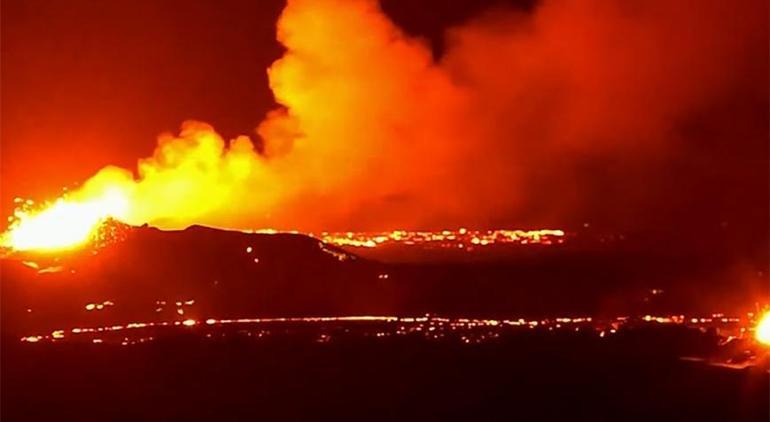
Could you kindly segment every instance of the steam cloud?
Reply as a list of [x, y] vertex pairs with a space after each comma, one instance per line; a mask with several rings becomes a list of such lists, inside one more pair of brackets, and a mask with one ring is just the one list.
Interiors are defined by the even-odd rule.
[[153, 157], [140, 161], [136, 177], [126, 170], [106, 167], [83, 187], [82, 196], [119, 185], [131, 199], [126, 221], [172, 227], [200, 224], [239, 228], [277, 227], [310, 230], [495, 224], [500, 221], [549, 222], [566, 213], [580, 214], [581, 206], [600, 197], [611, 211], [616, 200], [644, 210], [650, 191], [665, 182], [648, 171], [683, 150], [686, 129], [693, 118], [707, 116], [711, 126], [723, 129], [734, 115], [731, 107], [767, 97], [766, 62], [757, 63], [756, 54], [765, 54], [767, 5], [762, 1], [657, 0], [641, 1], [580, 0], [542, 1], [531, 13], [497, 8], [447, 32], [445, 53], [436, 60], [427, 41], [404, 33], [382, 12], [376, 0], [289, 0], [277, 26], [277, 35], [287, 52], [268, 69], [270, 86], [281, 108], [271, 112], [259, 126], [254, 141], [245, 136], [227, 143], [208, 124], [187, 121], [178, 137], [163, 135]]

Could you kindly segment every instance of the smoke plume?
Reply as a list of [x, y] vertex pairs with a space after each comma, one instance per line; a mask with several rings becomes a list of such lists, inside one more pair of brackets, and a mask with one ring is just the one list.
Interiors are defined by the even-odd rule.
[[136, 173], [108, 166], [88, 182], [78, 195], [89, 196], [117, 187], [130, 199], [121, 219], [171, 228], [199, 224], [233, 228], [380, 229], [457, 225], [540, 224], [604, 213], [620, 213], [620, 221], [649, 213], [652, 202], [677, 207], [669, 176], [660, 171], [699, 142], [712, 142], [725, 133], [752, 129], [755, 122], [736, 118], [748, 104], [767, 101], [767, 60], [757, 60], [758, 54], [766, 58], [767, 6], [763, 1], [656, 0], [642, 1], [579, 0], [542, 1], [530, 12], [496, 8], [447, 31], [445, 52], [435, 59], [428, 40], [404, 33], [381, 9], [376, 0], [289, 0], [277, 24], [277, 39], [287, 50], [268, 70], [270, 86], [280, 107], [268, 114], [253, 136], [226, 142], [208, 124], [187, 121], [179, 136], [163, 135], [153, 156], [140, 161]]

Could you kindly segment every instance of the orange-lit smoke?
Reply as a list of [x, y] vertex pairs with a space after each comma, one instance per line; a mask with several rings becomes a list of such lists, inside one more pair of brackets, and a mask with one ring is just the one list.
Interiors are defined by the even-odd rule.
[[[381, 11], [376, 1], [296, 1], [290, 1], [278, 24], [278, 38], [288, 51], [268, 72], [277, 101], [286, 108], [272, 113], [259, 129], [269, 151], [286, 151], [282, 179], [291, 179], [296, 191], [281, 208], [289, 224], [385, 229], [414, 226], [499, 225], [502, 220], [553, 225], [549, 217], [576, 212], [583, 206], [616, 210], [613, 200], [624, 202], [623, 208], [644, 208], [655, 185], [669, 180], [650, 180], [651, 169], [680, 146], [681, 131], [694, 117], [710, 120], [738, 120], [729, 112], [699, 115], [719, 105], [766, 97], [766, 63], [754, 55], [766, 54], [766, 5], [761, 0], [730, 4], [713, 0], [621, 2], [608, 0], [543, 1], [530, 13], [496, 9], [448, 31], [446, 52], [436, 61], [426, 41], [406, 35]], [[609, 182], [619, 186], [594, 193], [594, 187]], [[652, 199], [665, 204], [668, 198]]]
[[287, 52], [268, 69], [270, 85], [280, 108], [270, 113], [257, 129], [258, 136], [225, 142], [209, 125], [195, 122], [184, 123], [179, 137], [163, 136], [153, 156], [140, 161], [136, 173], [113, 167], [103, 169], [70, 198], [84, 202], [118, 193], [123, 204], [112, 216], [131, 224], [149, 223], [166, 229], [198, 224], [242, 229], [269, 227], [311, 230], [362, 228], [379, 230], [425, 226], [490, 225], [501, 216], [528, 218], [532, 212], [546, 217], [580, 205], [588, 195], [575, 171], [590, 157], [624, 157], [616, 167], [632, 167], [630, 160], [655, 160], [677, 139], [677, 130], [689, 117], [730, 96], [757, 96], [757, 87], [750, 84], [763, 69], [751, 65], [756, 44], [763, 46], [764, 2], [578, 0], [543, 1], [530, 13], [496, 9], [448, 32], [446, 52], [436, 60], [426, 40], [407, 35], [384, 14], [375, 0], [289, 0], [277, 26], [277, 35]]

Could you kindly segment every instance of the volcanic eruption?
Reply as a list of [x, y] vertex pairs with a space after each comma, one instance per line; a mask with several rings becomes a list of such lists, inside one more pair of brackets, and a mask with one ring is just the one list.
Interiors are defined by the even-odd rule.
[[[382, 10], [377, 0], [323, 1], [289, 0], [277, 23], [277, 38], [286, 51], [268, 70], [269, 83], [278, 106], [258, 126], [256, 135], [225, 140], [208, 123], [185, 121], [178, 135], [162, 134], [152, 156], [139, 160], [135, 170], [108, 166], [61, 198], [16, 212], [2, 243], [16, 249], [48, 249], [83, 243], [100, 221], [110, 218], [132, 225], [148, 224], [168, 230], [197, 224], [234, 229], [274, 228], [313, 231], [361, 229], [380, 230], [469, 226], [485, 228], [503, 223], [530, 226], [578, 221], [598, 209], [590, 198], [608, 194], [635, 205], [629, 208], [606, 200], [600, 213], [622, 221], [666, 211], [659, 204], [678, 200], [643, 192], [642, 186], [660, 183], [655, 167], [682, 151], [680, 125], [725, 98], [756, 98], [766, 92], [743, 75], [762, 71], [751, 59], [761, 41], [761, 15], [754, 13], [761, 1], [729, 5], [718, 2], [697, 3], [701, 26], [681, 25], [696, 3], [655, 1], [634, 8], [605, 0], [545, 2], [528, 15], [514, 10], [483, 15], [448, 31], [443, 54], [437, 58], [428, 40], [405, 33]], [[593, 181], [579, 175], [586, 166], [621, 160], [625, 168], [614, 167], [619, 185], [595, 192]], [[686, 73], [680, 70], [698, 68], [698, 74]]]
[[[249, 411], [261, 420], [404, 420], [589, 419], [767, 420], [770, 337], [768, 238], [768, 6], [766, 1], [670, 0], [302, 0], [80, 1], [5, 0], [0, 4], [3, 97], [0, 205], [14, 209], [0, 238], [0, 394], [2, 419], [110, 418], [176, 420], [245, 418]], [[345, 417], [323, 413], [337, 407]]]

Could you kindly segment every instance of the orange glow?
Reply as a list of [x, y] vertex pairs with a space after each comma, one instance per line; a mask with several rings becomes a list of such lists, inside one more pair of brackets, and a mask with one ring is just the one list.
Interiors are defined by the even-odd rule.
[[[77, 190], [39, 207], [31, 201], [16, 200], [19, 206], [11, 218], [9, 228], [2, 236], [0, 246], [19, 251], [37, 250], [44, 251], [56, 251], [82, 246], [97, 235], [101, 224], [110, 219], [131, 225], [151, 224], [163, 228], [183, 228], [196, 223], [232, 221], [228, 205], [236, 197], [242, 196], [246, 178], [255, 177], [269, 186], [269, 177], [262, 170], [262, 162], [254, 151], [251, 141], [244, 137], [236, 139], [227, 144], [208, 124], [186, 121], [178, 137], [164, 135], [159, 138], [157, 147], [152, 156], [139, 161], [136, 172], [138, 177], [128, 170], [110, 166], [104, 168]], [[270, 189], [264, 188], [258, 206], [270, 204]]]
[[30, 211], [23, 208], [17, 209], [12, 218], [12, 223], [7, 232], [3, 234], [0, 240], [0, 246], [16, 250], [58, 250], [67, 249], [79, 246], [87, 242], [95, 236], [101, 223], [110, 218], [119, 219], [123, 217], [127, 208], [127, 199], [121, 190], [115, 188], [111, 188], [89, 198], [78, 199], [60, 198], [53, 203], [38, 211]]
[[770, 311], [766, 311], [762, 317], [759, 321], [755, 328], [755, 339], [759, 342], [765, 345], [770, 345]]
[[384, 245], [392, 244], [433, 246], [441, 248], [457, 248], [464, 249], [503, 244], [542, 244], [547, 245], [564, 242], [565, 231], [548, 229], [528, 230], [470, 230], [461, 228], [457, 230], [425, 231], [416, 231], [398, 230], [390, 232], [339, 232], [335, 233], [323, 232], [317, 237], [327, 243], [342, 246], [362, 248], [373, 248]]
[[[420, 316], [370, 315], [353, 315], [349, 316], [283, 317], [222, 319], [215, 318], [146, 322], [131, 322], [124, 325], [114, 325], [58, 329], [46, 334], [38, 334], [22, 337], [20, 341], [29, 343], [63, 341], [77, 337], [88, 341], [93, 338], [96, 342], [117, 343], [124, 345], [142, 343], [154, 340], [145, 329], [166, 329], [174, 327], [198, 327], [205, 331], [218, 326], [244, 326], [238, 333], [249, 333], [250, 325], [259, 330], [258, 338], [271, 332], [257, 326], [273, 324], [344, 323], [382, 323], [375, 336], [380, 337], [410, 335], [418, 335], [428, 339], [440, 339], [452, 336], [465, 344], [475, 344], [499, 338], [501, 334], [514, 330], [591, 331], [599, 338], [607, 338], [641, 321], [652, 324], [673, 324], [699, 328], [716, 327], [729, 338], [741, 337], [744, 330], [750, 330], [753, 319], [735, 316], [704, 322], [699, 318], [689, 318], [684, 315], [646, 315], [638, 319], [623, 317], [608, 319], [598, 319], [586, 316], [568, 316], [529, 320], [524, 318], [510, 319], [455, 318], [430, 315]], [[766, 316], [756, 329], [757, 335], [768, 332], [770, 318]], [[206, 336], [210, 338], [210, 330]]]
[[[292, 227], [316, 231], [347, 225], [378, 230], [432, 224], [482, 224], [487, 221], [514, 220], [535, 206], [553, 218], [570, 213], [583, 192], [569, 165], [557, 165], [556, 156], [611, 158], [617, 153], [657, 157], [657, 147], [681, 126], [677, 120], [709, 107], [743, 77], [735, 69], [744, 63], [725, 60], [754, 38], [753, 26], [740, 19], [721, 19], [725, 11], [740, 10], [739, 16], [759, 17], [730, 2], [712, 2], [698, 9], [705, 22], [725, 24], [716, 30], [710, 26], [693, 37], [691, 25], [671, 25], [691, 15], [691, 8], [674, 1], [646, 2], [639, 15], [650, 19], [629, 19], [622, 3], [596, 0], [546, 2], [529, 14], [501, 13], [493, 19], [476, 19], [450, 30], [441, 59], [436, 61], [429, 41], [405, 33], [381, 8], [377, 0], [345, 1], [289, 0], [276, 25], [276, 36], [285, 53], [267, 69], [268, 81], [278, 106], [258, 126], [254, 137], [240, 136], [228, 141], [206, 123], [185, 121], [178, 135], [162, 134], [153, 153], [131, 169], [106, 166], [72, 194], [34, 212], [18, 212], [0, 244], [15, 250], [60, 250], [85, 245], [103, 221], [111, 218], [127, 224], [176, 229], [196, 224], [237, 229]], [[512, 232], [476, 233], [460, 231], [455, 247], [462, 249], [498, 243], [547, 243], [562, 236]], [[330, 243], [369, 248], [388, 241], [440, 244], [444, 235], [398, 231], [360, 238], [330, 235]], [[630, 55], [617, 53], [615, 41], [619, 32]], [[679, 77], [681, 69], [705, 69], [709, 72], [687, 72], [685, 83]]]

